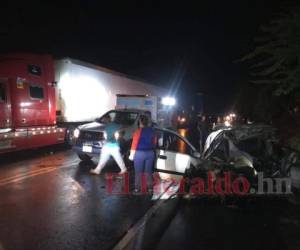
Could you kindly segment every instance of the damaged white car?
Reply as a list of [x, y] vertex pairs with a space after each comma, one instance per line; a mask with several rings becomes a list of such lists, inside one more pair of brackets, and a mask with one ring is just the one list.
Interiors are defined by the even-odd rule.
[[192, 145], [182, 136], [175, 132], [164, 130], [158, 130], [158, 143], [156, 169], [163, 178], [173, 178], [177, 181], [180, 180], [179, 192], [191, 192], [195, 194], [230, 194], [247, 195], [254, 194], [263, 195], [267, 194], [278, 195], [291, 193], [292, 187], [298, 188], [300, 180], [299, 175], [300, 169], [297, 165], [297, 153], [286, 148], [281, 147], [276, 136], [276, 131], [273, 127], [265, 125], [245, 125], [232, 128], [223, 128], [213, 132], [208, 137], [203, 152], [198, 153]]

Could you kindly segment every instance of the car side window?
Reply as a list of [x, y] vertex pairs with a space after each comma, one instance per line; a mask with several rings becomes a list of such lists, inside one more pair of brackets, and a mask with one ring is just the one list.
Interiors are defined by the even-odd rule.
[[116, 116], [116, 113], [115, 112], [111, 112], [107, 115], [109, 116], [111, 121], [114, 121]]
[[158, 131], [157, 134], [157, 148], [160, 149], [177, 153], [188, 154], [190, 154], [189, 155], [193, 153], [193, 151], [189, 145], [177, 135], [169, 132], [162, 131]]

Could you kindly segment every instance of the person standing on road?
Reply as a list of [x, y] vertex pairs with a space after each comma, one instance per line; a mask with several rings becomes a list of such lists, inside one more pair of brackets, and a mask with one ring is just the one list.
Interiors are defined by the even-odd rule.
[[105, 130], [106, 136], [106, 140], [101, 150], [99, 162], [96, 168], [91, 170], [90, 173], [93, 174], [100, 174], [102, 169], [106, 166], [105, 165], [111, 156], [112, 156], [118, 165], [121, 170], [118, 174], [123, 174], [127, 172], [127, 170], [123, 159], [120, 150], [119, 142], [118, 142], [121, 125], [117, 124], [118, 123], [111, 122], [111, 120], [110, 116], [105, 116], [103, 119], [105, 124], [106, 124]]
[[155, 154], [154, 149], [155, 151], [156, 139], [155, 132], [153, 128], [148, 126], [148, 119], [146, 116], [142, 116], [140, 120], [140, 128], [137, 129], [134, 134], [129, 157], [130, 160], [133, 160], [134, 164], [135, 174], [135, 193], [140, 192], [142, 187], [141, 180], [147, 180], [147, 184], [148, 192], [152, 192], [153, 189], [152, 184], [153, 165], [154, 165]]
[[187, 138], [192, 144], [195, 148], [199, 149], [199, 142], [200, 138], [199, 137], [198, 124], [198, 120], [197, 116], [195, 112], [194, 113], [192, 108], [192, 114], [191, 112], [190, 117], [188, 125], [188, 129]]
[[221, 117], [219, 115], [217, 118], [217, 121], [213, 123], [213, 125], [212, 129], [214, 130], [218, 128], [219, 127], [224, 125], [224, 122], [223, 122]]
[[200, 120], [198, 124], [199, 136], [200, 141], [199, 139], [200, 152], [202, 152], [205, 144], [205, 142], [208, 136], [209, 132], [209, 128], [207, 120], [205, 115], [203, 115]]

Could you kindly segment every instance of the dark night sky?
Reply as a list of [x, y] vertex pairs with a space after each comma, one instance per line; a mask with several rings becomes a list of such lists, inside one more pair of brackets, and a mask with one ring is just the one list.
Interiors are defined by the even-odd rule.
[[270, 18], [272, 13], [279, 5], [276, 0], [202, 1], [191, 3], [187, 1], [181, 1], [179, 5], [173, 1], [117, 1], [109, 6], [105, 5], [100, 1], [93, 0], [75, 1], [66, 2], [44, 1], [23, 1], [19, 4], [13, 2], [1, 7], [0, 33], [1, 45], [0, 52], [19, 51], [47, 52], [57, 57], [67, 56], [90, 62], [141, 78], [153, 83], [176, 88], [183, 103], [187, 101], [190, 94], [196, 91], [201, 91], [207, 96], [218, 98], [214, 105], [210, 104], [216, 112], [221, 111], [230, 106], [238, 82], [245, 77], [245, 71], [242, 66], [232, 62], [253, 48], [253, 39], [260, 23], [264, 23]]

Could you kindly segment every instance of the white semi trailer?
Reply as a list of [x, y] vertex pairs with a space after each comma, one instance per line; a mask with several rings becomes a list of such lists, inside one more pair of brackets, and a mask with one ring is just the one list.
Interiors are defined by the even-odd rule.
[[64, 58], [55, 62], [55, 70], [57, 85], [56, 91], [57, 115], [57, 120], [61, 123], [80, 123], [93, 121], [105, 113], [110, 110], [115, 109], [117, 101], [117, 95], [134, 95], [153, 96], [161, 98], [169, 94], [166, 89], [151, 85], [117, 72], [91, 64], [70, 58]]

